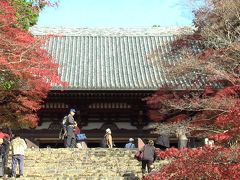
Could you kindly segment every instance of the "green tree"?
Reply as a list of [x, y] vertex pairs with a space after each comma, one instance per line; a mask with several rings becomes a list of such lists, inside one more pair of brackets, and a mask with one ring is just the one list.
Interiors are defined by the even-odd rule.
[[33, 2], [35, 1], [19, 0], [9, 0], [11, 4], [16, 10], [16, 16], [18, 23], [19, 21], [19, 26], [24, 29], [27, 29], [32, 26], [36, 24], [38, 19], [40, 10], [44, 7], [45, 3], [43, 1], [39, 1], [39, 3]]

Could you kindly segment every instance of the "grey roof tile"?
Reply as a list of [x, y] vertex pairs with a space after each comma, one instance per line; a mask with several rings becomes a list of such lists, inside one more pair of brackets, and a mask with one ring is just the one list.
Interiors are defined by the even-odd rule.
[[[68, 89], [89, 90], [156, 90], [168, 83], [177, 87], [185, 88], [191, 84], [185, 79], [169, 79], [161, 66], [157, 65], [153, 58], [148, 58], [149, 55], [156, 51], [162, 55], [158, 60], [167, 61], [174, 66], [176, 59], [167, 58], [164, 54], [168, 53], [171, 49], [170, 43], [177, 37], [174, 35], [182, 33], [183, 29], [178, 30], [174, 29], [164, 31], [163, 28], [117, 29], [99, 29], [77, 28], [73, 29], [67, 28], [43, 28], [35, 27], [31, 29], [34, 35], [58, 34], [62, 36], [51, 36], [47, 42], [45, 47], [49, 52], [57, 61], [60, 65], [59, 72], [62, 80], [70, 83]], [[189, 33], [191, 31], [185, 31]]]

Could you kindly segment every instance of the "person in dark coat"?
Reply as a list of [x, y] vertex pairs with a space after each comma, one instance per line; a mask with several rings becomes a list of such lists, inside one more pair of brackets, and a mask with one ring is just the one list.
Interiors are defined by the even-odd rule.
[[3, 128], [0, 132], [0, 154], [1, 152], [0, 156], [2, 157], [1, 161], [2, 159], [2, 165], [3, 169], [1, 170], [3, 170], [0, 174], [4, 174], [5, 170], [6, 172], [7, 165], [8, 161], [7, 163], [9, 148], [10, 140], [12, 137], [12, 132], [10, 128]]
[[77, 125], [76, 121], [75, 121], [73, 116], [75, 115], [76, 110], [74, 109], [70, 109], [70, 112], [67, 119], [67, 125], [66, 123], [67, 128], [66, 126], [67, 134], [66, 143], [66, 147], [71, 148], [75, 147], [76, 145], [76, 137], [74, 132], [74, 128], [78, 126]]
[[160, 134], [156, 141], [156, 145], [158, 145], [155, 147], [158, 147], [162, 150], [164, 150], [169, 147], [170, 147], [170, 145], [169, 136], [165, 134]]
[[0, 159], [1, 157], [0, 162], [0, 176], [1, 178], [4, 174], [5, 164], [6, 160], [6, 156], [7, 148], [5, 143], [4, 142], [3, 138], [0, 138]]
[[1, 137], [0, 139], [0, 155], [4, 156], [6, 152], [6, 147], [4, 143], [4, 141]]
[[155, 149], [153, 140], [148, 140], [148, 144], [144, 145], [144, 147], [139, 151], [143, 152], [142, 165], [142, 170], [143, 176], [146, 172], [146, 166], [147, 168], [147, 172], [149, 173], [151, 172], [153, 168], [153, 164], [155, 160]]

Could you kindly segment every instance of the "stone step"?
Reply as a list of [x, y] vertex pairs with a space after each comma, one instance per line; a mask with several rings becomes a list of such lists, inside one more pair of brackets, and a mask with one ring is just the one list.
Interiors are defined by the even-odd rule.
[[37, 179], [46, 180], [140, 180], [141, 178], [134, 176], [128, 176], [124, 177], [116, 176], [109, 177], [99, 176], [87, 176], [89, 177], [83, 176], [78, 176], [72, 177], [66, 176], [44, 177], [43, 176], [39, 177], [30, 176], [28, 177], [17, 178], [17, 179], [22, 180], [32, 180], [34, 179], [39, 180]]
[[[101, 180], [99, 179], [106, 180], [110, 179], [112, 180], [117, 179], [115, 180], [127, 179], [132, 180], [141, 178], [141, 163], [134, 159], [134, 154], [136, 153], [137, 149], [130, 150], [126, 149], [120, 149], [115, 148], [111, 149], [99, 148], [79, 149], [75, 148], [69, 149], [64, 148], [60, 149], [44, 148], [46, 149], [28, 149], [25, 154], [24, 171], [25, 179], [66, 179], [73, 180], [78, 179]], [[162, 161], [157, 161], [155, 164], [156, 169], [160, 168], [163, 163]], [[9, 167], [11, 164], [9, 158]]]

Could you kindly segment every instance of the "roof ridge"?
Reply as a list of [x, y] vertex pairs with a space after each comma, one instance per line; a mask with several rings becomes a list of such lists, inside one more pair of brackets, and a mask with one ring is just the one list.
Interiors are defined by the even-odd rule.
[[192, 33], [194, 29], [192, 26], [181, 26], [161, 27], [147, 27], [119, 28], [85, 28], [57, 27], [46, 27], [34, 26], [30, 28], [30, 31], [35, 35], [42, 35], [53, 34], [65, 36], [152, 36], [167, 35], [171, 35], [188, 34]]
[[[176, 36], [176, 37], [180, 35], [174, 34], [168, 34], [164, 35], [120, 35], [122, 36], [114, 35], [57, 35], [52, 37], [110, 37], [108, 38], [117, 37], [172, 37]], [[44, 34], [36, 34], [36, 36], [44, 36]]]

